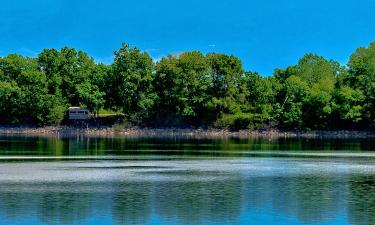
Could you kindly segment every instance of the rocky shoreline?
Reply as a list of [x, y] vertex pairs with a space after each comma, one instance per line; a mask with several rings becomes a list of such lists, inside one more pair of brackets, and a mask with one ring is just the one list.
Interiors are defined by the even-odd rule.
[[248, 130], [234, 131], [219, 129], [199, 129], [165, 128], [155, 129], [157, 128], [143, 128], [133, 127], [129, 128], [107, 127], [95, 127], [83, 128], [64, 126], [50, 126], [48, 127], [0, 127], [0, 135], [17, 135], [40, 136], [69, 136], [82, 135], [96, 137], [130, 137], [134, 138], [139, 137], [149, 137], [153, 138], [164, 137], [174, 137], [197, 138], [375, 138], [375, 132], [363, 131], [349, 131], [345, 130], [337, 131], [288, 131], [272, 130], [252, 131]]

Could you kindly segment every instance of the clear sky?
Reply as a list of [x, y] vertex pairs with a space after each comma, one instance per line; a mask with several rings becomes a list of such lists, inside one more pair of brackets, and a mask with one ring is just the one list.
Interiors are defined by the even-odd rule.
[[375, 0], [369, 0], [188, 0], [182, 1], [172, 0], [45, 0], [14, 0], [2, 2], [0, 8], [0, 57], [14, 52], [29, 56], [36, 56], [43, 48], [60, 48], [67, 45], [87, 52], [99, 62], [110, 63], [113, 58], [113, 51], [118, 49], [123, 41], [149, 52], [156, 60], [170, 53], [175, 54], [189, 50], [199, 50], [205, 53], [214, 51], [234, 54], [242, 59], [245, 69], [259, 72], [265, 75], [271, 74], [274, 68], [281, 68], [295, 64], [304, 53], [313, 52], [346, 63], [350, 54], [359, 46], [366, 46], [375, 39]]

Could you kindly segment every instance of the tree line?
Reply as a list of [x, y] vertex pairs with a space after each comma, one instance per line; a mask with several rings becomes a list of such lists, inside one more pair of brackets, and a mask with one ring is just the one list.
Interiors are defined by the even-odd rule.
[[128, 121], [135, 125], [175, 127], [173, 126], [212, 127], [234, 129], [262, 129], [266, 128], [293, 129], [372, 129], [375, 125], [375, 43], [371, 43], [369, 47], [360, 47], [351, 56], [347, 65], [341, 65], [336, 61], [327, 59], [316, 54], [306, 54], [296, 64], [283, 69], [275, 69], [273, 76], [265, 77], [255, 72], [244, 70], [240, 59], [233, 55], [214, 53], [204, 54], [198, 51], [185, 52], [178, 55], [168, 55], [155, 63], [149, 53], [123, 43], [120, 49], [114, 52], [114, 62], [109, 65], [97, 63], [87, 53], [67, 47], [60, 49], [45, 49], [38, 56], [33, 58], [15, 54], [0, 57], [0, 124], [29, 124], [41, 126], [60, 123], [66, 116], [68, 106], [83, 106], [94, 112], [106, 109], [122, 113]]

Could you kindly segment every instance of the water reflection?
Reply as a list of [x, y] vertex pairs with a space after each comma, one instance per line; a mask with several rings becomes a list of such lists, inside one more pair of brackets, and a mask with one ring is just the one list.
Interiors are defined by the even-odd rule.
[[94, 156], [109, 155], [148, 155], [151, 153], [159, 155], [216, 156], [243, 156], [240, 151], [282, 151], [286, 152], [295, 151], [348, 151], [352, 152], [369, 151], [374, 151], [375, 139], [301, 139], [291, 138], [287, 139], [283, 138], [277, 139], [197, 139], [177, 138], [172, 139], [154, 138], [108, 138], [93, 138], [81, 136], [65, 137], [66, 138], [48, 137], [0, 136], [0, 155], [6, 155], [73, 156], [81, 155], [84, 156], [90, 155]]
[[145, 182], [143, 183], [135, 183], [131, 184], [121, 183], [115, 183], [111, 186], [114, 188], [113, 196], [110, 199], [112, 203], [111, 206], [111, 210], [114, 222], [117, 224], [147, 224], [150, 219], [151, 209], [151, 197], [153, 188], [152, 187], [152, 183]]
[[[263, 225], [262, 221], [250, 221], [255, 216], [273, 216], [273, 224], [286, 222], [285, 218], [294, 218], [296, 224], [302, 223], [309, 224], [330, 223], [334, 224], [344, 219], [344, 224], [373, 224], [375, 220], [375, 176], [345, 173], [337, 174], [310, 174], [306, 171], [297, 175], [288, 174], [284, 175], [261, 176], [260, 171], [246, 170], [233, 171], [229, 173], [224, 173], [220, 170], [210, 172], [185, 170], [178, 173], [164, 173], [163, 169], [158, 172], [147, 172], [145, 179], [137, 180], [138, 176], [144, 176], [144, 171], [136, 172], [127, 179], [112, 179], [108, 181], [82, 182], [69, 182], [65, 181], [55, 182], [27, 182], [21, 180], [8, 182], [0, 181], [0, 220], [5, 224], [16, 224], [23, 220], [29, 224], [35, 223], [56, 224], [90, 224], [94, 221], [100, 221], [109, 224], [155, 224], [159, 223], [168, 224], [236, 224], [246, 221]], [[187, 179], [201, 175], [202, 179]]]
[[349, 186], [348, 207], [348, 211], [350, 223], [355, 224], [375, 224], [375, 176], [353, 176], [349, 178]]
[[[199, 140], [179, 140], [95, 139], [80, 139], [22, 138], [18, 137], [0, 141], [0, 151], [3, 156], [31, 155], [88, 155], [105, 156], [111, 155], [116, 158], [106, 159], [69, 161], [62, 160], [34, 161], [0, 161], [0, 224], [195, 224], [375, 224], [375, 163], [373, 158], [297, 158], [244, 157], [237, 151], [267, 150], [284, 151], [288, 148], [296, 150], [326, 150], [337, 151], [357, 147], [356, 151], [370, 150], [372, 140], [347, 140], [343, 141], [329, 140]], [[124, 155], [133, 156], [129, 159], [118, 157]], [[182, 156], [206, 156], [196, 158]], [[166, 157], [171, 155], [178, 156], [173, 158]]]

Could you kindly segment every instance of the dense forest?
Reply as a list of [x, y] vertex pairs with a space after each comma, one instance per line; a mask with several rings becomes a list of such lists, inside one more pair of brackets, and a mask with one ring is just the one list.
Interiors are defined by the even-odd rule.
[[296, 64], [283, 69], [275, 69], [274, 74], [268, 77], [262, 76], [256, 72], [245, 71], [240, 60], [236, 56], [216, 53], [203, 54], [198, 51], [187, 52], [177, 55], [168, 55], [155, 63], [148, 53], [124, 43], [119, 50], [114, 52], [114, 62], [110, 65], [97, 63], [87, 53], [67, 47], [60, 49], [45, 49], [35, 58], [26, 57], [16, 54], [11, 54], [0, 58], [0, 124], [29, 125], [57, 125], [66, 117], [68, 106], [83, 106], [96, 113], [103, 109], [121, 113], [130, 124], [143, 126], [174, 127], [198, 127], [240, 129], [259, 129], [274, 128], [290, 130], [295, 129], [373, 129], [375, 125], [375, 42], [368, 47], [358, 48], [351, 56], [347, 65], [341, 65], [337, 62], [315, 54], [306, 54]]

